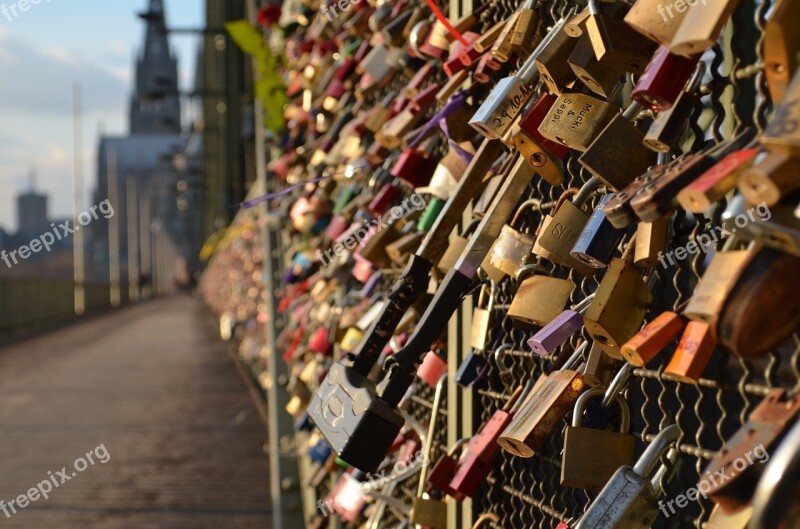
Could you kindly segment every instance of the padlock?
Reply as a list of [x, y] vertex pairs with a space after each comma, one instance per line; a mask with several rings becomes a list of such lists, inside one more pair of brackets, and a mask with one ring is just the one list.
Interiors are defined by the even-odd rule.
[[[629, 466], [635, 464], [635, 437], [628, 433], [630, 426], [630, 415], [627, 403], [618, 395], [614, 400], [620, 408], [620, 432], [615, 432], [589, 428], [582, 426], [584, 412], [589, 399], [601, 396], [606, 392], [603, 388], [591, 388], [583, 393], [576, 401], [571, 424], [565, 430], [560, 484], [565, 486], [590, 490], [601, 490], [609, 479], [619, 467], [625, 465]], [[602, 453], [602, 458], [596, 455]]]
[[538, 15], [533, 8], [534, 3], [533, 0], [527, 0], [520, 8], [519, 15], [511, 40], [512, 49], [527, 53], [531, 52], [536, 30], [539, 20]]
[[521, 111], [534, 92], [533, 86], [538, 79], [539, 71], [535, 63], [542, 51], [561, 30], [566, 21], [562, 18], [545, 37], [520, 68], [517, 74], [504, 78], [498, 82], [470, 120], [470, 124], [485, 137], [495, 139], [502, 138], [515, 121]]
[[449, 484], [450, 488], [462, 497], [473, 498], [493, 466], [500, 448], [497, 442], [497, 438], [510, 422], [520, 403], [524, 401], [527, 392], [531, 390], [533, 383], [531, 382], [525, 388], [519, 387], [514, 391], [502, 408], [495, 411], [470, 439], [458, 462], [457, 470]]
[[578, 525], [578, 529], [607, 529], [611, 527], [623, 527], [627, 529], [647, 529], [651, 528], [659, 513], [657, 501], [659, 494], [658, 473], [650, 479], [661, 459], [677, 441], [680, 434], [679, 428], [675, 425], [671, 425], [661, 430], [633, 467], [623, 466], [616, 471], [596, 498], [589, 506]]
[[329, 339], [329, 330], [324, 327], [319, 327], [314, 333], [309, 342], [308, 346], [311, 351], [316, 353], [325, 355], [330, 352], [332, 345]]
[[725, 141], [707, 151], [685, 155], [661, 175], [657, 179], [653, 179], [635, 193], [630, 200], [630, 205], [637, 217], [645, 222], [651, 222], [665, 215], [669, 215], [675, 210], [674, 199], [679, 191], [695, 180], [729, 154], [743, 148], [753, 140], [755, 133], [750, 129], [746, 129], [731, 140]]
[[575, 401], [586, 388], [601, 385], [593, 375], [586, 375], [571, 369], [578, 361], [589, 343], [584, 342], [561, 369], [553, 372], [540, 380], [538, 387], [534, 387], [517, 412], [511, 422], [502, 433], [497, 441], [503, 450], [517, 456], [529, 458], [533, 456], [568, 412], [573, 408]]
[[609, 63], [607, 54], [604, 61], [600, 61], [596, 58], [589, 33], [584, 33], [578, 40], [567, 61], [575, 76], [587, 87], [593, 92], [601, 97], [606, 98], [610, 97], [625, 74], [625, 70], [619, 70]]
[[583, 315], [590, 305], [595, 295], [594, 293], [570, 308], [565, 310], [545, 325], [530, 338], [526, 343], [535, 353], [542, 356], [546, 356], [552, 354], [556, 349], [563, 344], [580, 329], [583, 327]]
[[613, 117], [617, 110], [614, 104], [585, 94], [577, 93], [562, 93], [556, 101], [547, 116], [539, 127], [539, 131], [544, 137], [578, 151], [586, 151], [588, 147]]
[[721, 311], [729, 295], [736, 285], [738, 279], [760, 251], [760, 245], [754, 244], [743, 250], [731, 250], [736, 239], [729, 239], [723, 251], [716, 252], [711, 261], [697, 285], [687, 306], [683, 312], [684, 316], [694, 321], [704, 322], [710, 325], [713, 331], [716, 332]]
[[800, 274], [800, 257], [770, 248], [761, 248], [735, 280], [735, 284], [728, 295], [719, 316], [716, 330], [719, 341], [727, 350], [744, 359], [751, 360], [770, 351], [795, 332], [800, 322], [800, 299], [796, 296]]
[[502, 63], [507, 61], [512, 51], [514, 31], [520, 16], [520, 12], [516, 11], [506, 20], [503, 28], [494, 42], [490, 50], [491, 56], [496, 60]]
[[664, 311], [624, 344], [620, 349], [621, 356], [630, 364], [637, 367], [643, 367], [680, 334], [686, 326], [686, 321], [676, 312]]
[[425, 233], [413, 231], [400, 236], [398, 239], [386, 245], [386, 255], [396, 264], [403, 264], [411, 254], [415, 252], [420, 245]]
[[770, 153], [765, 156], [754, 165], [743, 172], [739, 177], [738, 188], [750, 204], [758, 204], [763, 203], [770, 207], [775, 206], [780, 200], [800, 187], [800, 181], [797, 177], [800, 172], [800, 159], [781, 153]]
[[601, 8], [595, 0], [589, 0], [590, 15], [586, 22], [586, 28], [585, 33], [590, 37], [596, 58], [618, 72], [629, 72], [636, 75], [641, 75], [650, 58], [655, 51], [657, 46], [630, 27], [621, 17], [623, 11], [618, 11], [614, 14], [610, 13], [603, 3]]
[[626, 187], [618, 192], [604, 207], [606, 217], [612, 225], [618, 228], [625, 228], [639, 221], [631, 205], [631, 201], [637, 194], [659, 178], [666, 174], [670, 166], [662, 164], [658, 164], [639, 177]]
[[[520, 130], [514, 140], [514, 145], [533, 166], [532, 156], [537, 153], [539, 149], [533, 149], [528, 152], [529, 144], [534, 144], [559, 159], [563, 159], [569, 151], [568, 147], [552, 141], [542, 136], [538, 129], [555, 102], [556, 97], [544, 91], [540, 96], [522, 116], [519, 123]], [[563, 177], [554, 181], [547, 179], [553, 186], [562, 185]]]
[[688, 129], [689, 121], [695, 109], [697, 98], [694, 92], [701, 76], [697, 76], [697, 82], [691, 81], [689, 87], [680, 93], [670, 109], [660, 111], [645, 134], [643, 143], [647, 148], [660, 153], [668, 153], [677, 148]]
[[574, 285], [570, 280], [556, 278], [545, 275], [536, 274], [529, 277], [521, 282], [508, 309], [507, 316], [529, 325], [542, 326], [547, 324], [559, 315], [569, 301]]
[[[706, 486], [700, 489], [726, 512], [733, 512], [749, 504], [759, 480], [763, 473], [766, 460], [774, 451], [787, 429], [795, 423], [800, 412], [800, 395], [789, 398], [785, 389], [775, 388], [767, 395], [750, 414], [747, 421], [725, 444], [725, 448], [719, 452], [703, 471], [701, 479]], [[739, 460], [747, 463], [743, 469], [739, 464]], [[719, 479], [709, 479], [719, 475]]]
[[447, 372], [447, 362], [441, 355], [434, 350], [432, 350], [426, 354], [417, 370], [416, 375], [422, 380], [430, 386], [435, 388], [441, 376]]
[[695, 213], [701, 213], [707, 210], [726, 195], [730, 191], [736, 187], [741, 175], [751, 167], [758, 151], [754, 148], [747, 148], [731, 153], [679, 192], [677, 196], [678, 203], [686, 210]]
[[482, 350], [486, 349], [489, 332], [491, 328], [491, 316], [493, 311], [494, 297], [493, 291], [495, 286], [493, 284], [490, 290], [484, 283], [480, 293], [477, 305], [473, 310], [470, 337], [470, 346], [475, 349]]
[[363, 331], [354, 326], [347, 329], [344, 336], [339, 344], [342, 351], [351, 352], [355, 350], [360, 342], [363, 338]]
[[415, 497], [413, 501], [409, 517], [410, 523], [415, 524], [433, 529], [447, 529], [447, 506], [443, 501], [431, 498]]
[[[614, 358], [621, 359], [620, 347], [639, 330], [652, 298], [650, 291], [639, 273], [631, 262], [617, 258], [611, 262], [597, 290], [594, 298], [584, 317], [584, 325], [589, 336], [598, 343], [605, 353]], [[656, 276], [651, 271], [651, 279]]]
[[550, 93], [558, 95], [576, 80], [576, 74], [567, 62], [576, 47], [577, 40], [570, 37], [562, 27], [556, 32], [554, 28], [549, 35], [550, 39], [546, 46], [542, 48], [541, 52], [535, 63], [541, 77], [547, 86]]
[[391, 170], [391, 175], [401, 180], [413, 188], [417, 187], [421, 187], [429, 184], [439, 162], [439, 157], [431, 154], [435, 148], [435, 143], [431, 143], [426, 145], [422, 145], [418, 148], [408, 148], [401, 153]]
[[377, 268], [383, 268], [388, 266], [391, 260], [386, 250], [386, 246], [398, 240], [402, 234], [398, 225], [403, 222], [396, 222], [386, 226], [381, 226], [379, 230], [375, 225], [369, 228], [368, 238], [362, 242], [357, 251], [359, 255], [371, 263]]
[[644, 136], [640, 130], [630, 121], [630, 117], [635, 114], [639, 107], [635, 104], [623, 113], [617, 113], [600, 132], [580, 157], [579, 162], [588, 170], [605, 184], [616, 190], [623, 189], [638, 177], [646, 172], [656, 161], [656, 155], [643, 144]]
[[558, 208], [553, 217], [547, 224], [546, 229], [540, 230], [536, 243], [540, 247], [550, 253], [549, 259], [574, 269], [585, 276], [591, 277], [597, 270], [589, 266], [569, 255], [577, 239], [587, 222], [590, 216], [580, 208], [591, 195], [591, 189], [585, 186], [584, 193], [579, 193], [573, 201], [564, 201]]
[[459, 493], [450, 487], [450, 481], [455, 474], [458, 466], [458, 458], [456, 455], [463, 447], [467, 442], [468, 438], [461, 438], [444, 453], [431, 468], [426, 477], [428, 484], [459, 501], [462, 499]]
[[783, 100], [778, 106], [774, 115], [759, 138], [760, 143], [770, 152], [776, 154], [783, 154], [794, 157], [800, 157], [800, 70], [794, 76], [786, 92]]
[[614, 193], [609, 193], [601, 198], [573, 246], [570, 255], [576, 259], [593, 268], [601, 269], [606, 267], [626, 231], [614, 227], [606, 218], [603, 208], [613, 197]]
[[630, 26], [643, 35], [660, 44], [668, 44], [672, 41], [682, 22], [688, 13], [688, 9], [677, 10], [675, 4], [665, 3], [661, 0], [637, 0], [625, 16], [624, 21]]
[[671, 53], [688, 57], [699, 54], [712, 47], [718, 40], [723, 28], [738, 5], [740, 0], [720, 0], [706, 3], [700, 2], [691, 3], [685, 2], [688, 7], [687, 13], [669, 44]]
[[707, 323], [696, 321], [690, 321], [686, 326], [673, 356], [664, 371], [664, 375], [685, 383], [698, 383], [710, 360], [717, 343], [710, 327]]
[[653, 222], [640, 222], [637, 226], [635, 247], [634, 254], [634, 264], [638, 266], [647, 267], [654, 266], [664, 259], [663, 254], [666, 249], [669, 229], [669, 223], [670, 219], [667, 217], [662, 217]]
[[753, 509], [752, 505], [740, 508], [733, 512], [727, 513], [717, 504], [713, 509], [709, 518], [705, 525], [705, 529], [747, 529], [752, 516]]
[[488, 179], [483, 191], [480, 196], [475, 202], [473, 206], [473, 216], [481, 220], [485, 215], [487, 211], [491, 206], [499, 190], [502, 186], [505, 172], [502, 168]]
[[674, 55], [669, 52], [669, 47], [662, 45], [656, 51], [642, 76], [638, 80], [631, 94], [633, 100], [652, 110], [661, 112], [671, 108], [692, 77], [697, 67], [700, 55], [687, 58], [679, 55]]
[[480, 381], [484, 380], [483, 376], [487, 368], [487, 362], [485, 356], [477, 351], [473, 350], [466, 355], [459, 366], [456, 373], [456, 383], [463, 388], [468, 388], [480, 385]]
[[513, 218], [509, 224], [503, 226], [497, 239], [493, 244], [488, 255], [489, 263], [506, 275], [515, 276], [519, 268], [524, 265], [533, 248], [534, 240], [532, 236], [519, 230], [518, 227], [525, 215], [536, 202], [529, 200], [519, 206]]
[[800, 34], [794, 29], [794, 22], [800, 18], [800, 5], [790, 0], [778, 0], [774, 5], [764, 27], [763, 42], [763, 52], [765, 67], [765, 75], [772, 100], [776, 103], [780, 103], [783, 99], [790, 80], [797, 70], [798, 62], [798, 50], [800, 50]]

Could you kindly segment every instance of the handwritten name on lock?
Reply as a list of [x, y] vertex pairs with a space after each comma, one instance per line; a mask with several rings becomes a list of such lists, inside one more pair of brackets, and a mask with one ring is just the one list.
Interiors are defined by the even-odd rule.
[[530, 96], [534, 92], [533, 88], [523, 83], [519, 87], [519, 92], [512, 97], [508, 98], [506, 104], [499, 108], [499, 117], [495, 117], [494, 120], [496, 123], [495, 127], [498, 128], [515, 119], [519, 113], [520, 108], [527, 102]]

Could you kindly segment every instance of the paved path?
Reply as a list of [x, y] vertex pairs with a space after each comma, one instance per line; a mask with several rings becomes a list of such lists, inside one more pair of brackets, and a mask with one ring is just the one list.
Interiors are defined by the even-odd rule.
[[[49, 493], [49, 499], [39, 499], [7, 518], [0, 509], [0, 528], [241, 529], [270, 528], [268, 461], [263, 449], [266, 432], [244, 385], [200, 302], [185, 295], [129, 307], [82, 323], [0, 349], [0, 500], [10, 501], [49, 477], [50, 470], [59, 486]], [[91, 451], [96, 464], [76, 473], [75, 459]], [[55, 475], [65, 466], [68, 482]]]

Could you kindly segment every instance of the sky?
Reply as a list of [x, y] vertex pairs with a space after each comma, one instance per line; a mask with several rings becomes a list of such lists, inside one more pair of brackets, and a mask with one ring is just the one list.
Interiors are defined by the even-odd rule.
[[[83, 118], [82, 151], [85, 204], [89, 205], [90, 191], [96, 183], [96, 148], [100, 132], [125, 135], [128, 129], [128, 107], [133, 84], [135, 57], [144, 41], [144, 23], [135, 14], [146, 9], [149, 0], [42, 0], [24, 12], [17, 9], [17, 17], [8, 9], [9, 17], [3, 14], [2, 7], [17, 6], [21, 0], [0, 0], [0, 227], [10, 232], [16, 231], [16, 194], [29, 189], [29, 174], [35, 169], [36, 190], [49, 195], [49, 218], [72, 217], [73, 178], [72, 87], [75, 82], [80, 83], [82, 91]], [[204, 19], [203, 0], [165, 0], [168, 27], [201, 27]], [[170, 37], [172, 48], [178, 57], [182, 89], [188, 89], [191, 85], [199, 40], [197, 36], [182, 34]]]

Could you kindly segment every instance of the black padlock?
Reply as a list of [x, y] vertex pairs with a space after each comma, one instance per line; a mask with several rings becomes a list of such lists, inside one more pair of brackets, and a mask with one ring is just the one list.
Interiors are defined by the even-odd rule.
[[602, 197], [574, 245], [570, 255], [591, 267], [599, 269], [606, 267], [626, 230], [614, 227], [608, 219], [603, 210], [604, 206], [612, 200], [615, 194], [611, 193]]

